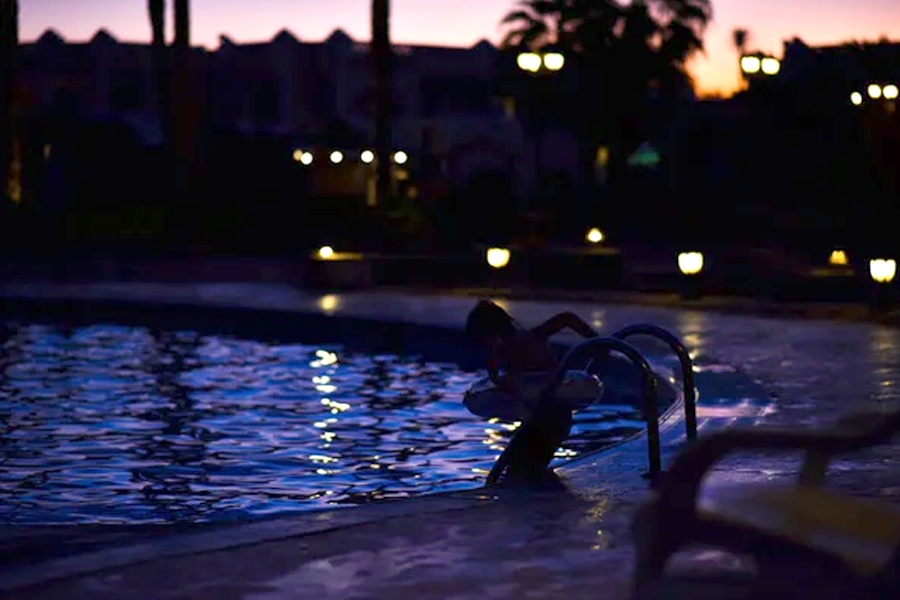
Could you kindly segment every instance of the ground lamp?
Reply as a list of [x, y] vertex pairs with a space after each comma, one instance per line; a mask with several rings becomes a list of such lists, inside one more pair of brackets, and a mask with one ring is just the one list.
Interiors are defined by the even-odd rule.
[[871, 278], [876, 285], [874, 299], [875, 307], [881, 309], [888, 309], [891, 303], [890, 294], [890, 285], [896, 274], [896, 261], [893, 259], [878, 258], [869, 260], [869, 269]]
[[844, 250], [836, 249], [831, 252], [828, 260], [829, 264], [833, 266], [847, 266], [849, 262], [846, 252]]
[[492, 247], [487, 250], [486, 254], [486, 258], [488, 265], [495, 269], [501, 269], [507, 266], [510, 260], [511, 255], [510, 251], [506, 248]]
[[340, 303], [339, 297], [333, 294], [328, 294], [320, 297], [318, 304], [319, 308], [324, 312], [329, 315], [335, 312]]
[[[517, 65], [520, 70], [535, 75], [545, 75], [558, 73], [564, 68], [566, 60], [562, 53], [550, 51], [552, 52], [522, 52], [517, 57]], [[536, 187], [539, 191], [543, 184], [543, 138], [546, 132], [549, 109], [544, 101], [540, 101], [538, 120], [534, 134], [534, 149], [535, 155], [534, 160], [535, 172], [537, 176]], [[541, 95], [549, 92], [544, 85], [540, 85]]]
[[704, 258], [701, 252], [691, 251], [693, 252], [683, 252], [678, 255], [678, 266], [680, 271], [684, 276], [682, 284], [682, 297], [686, 299], [696, 298], [700, 296], [700, 290], [697, 276], [701, 273], [704, 265]]
[[603, 241], [605, 237], [603, 233], [600, 229], [596, 228], [591, 228], [586, 235], [586, 241], [592, 244], [597, 244]]

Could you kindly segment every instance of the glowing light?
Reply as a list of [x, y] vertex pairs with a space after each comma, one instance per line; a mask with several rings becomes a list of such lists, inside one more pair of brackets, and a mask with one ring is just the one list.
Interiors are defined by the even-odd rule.
[[520, 53], [517, 58], [517, 65], [522, 70], [534, 73], [538, 72], [542, 63], [542, 59], [538, 54], [532, 53]]
[[702, 253], [698, 252], [687, 252], [678, 254], [678, 265], [681, 272], [686, 275], [693, 275], [697, 274], [702, 270], [704, 261]]
[[586, 240], [593, 244], [599, 243], [603, 241], [605, 236], [598, 228], [593, 228], [588, 231], [586, 236]]
[[405, 164], [408, 160], [408, 156], [406, 152], [402, 151], [397, 151], [394, 155], [394, 162], [398, 164]]
[[330, 153], [330, 161], [334, 164], [338, 164], [342, 162], [344, 157], [342, 152], [336, 150]]
[[503, 268], [509, 264], [511, 252], [505, 248], [490, 248], [487, 250], [486, 257], [487, 261], [490, 266], [496, 269]]
[[370, 150], [366, 150], [361, 153], [360, 157], [362, 162], [368, 164], [372, 163], [375, 158], [375, 153]]
[[743, 72], [747, 74], [754, 74], [759, 72], [761, 68], [761, 62], [759, 58], [755, 56], [744, 56], [741, 60], [741, 67]]
[[869, 260], [870, 274], [873, 280], [878, 283], [890, 283], [894, 278], [896, 274], [896, 261], [893, 259], [877, 259]]
[[900, 94], [900, 90], [897, 85], [891, 84], [883, 87], [883, 94], [884, 98], [892, 100], [897, 99]]
[[45, 144], [43, 148], [43, 155], [45, 159], [49, 159], [51, 157], [52, 151], [52, 146], [49, 144]]
[[318, 303], [320, 310], [328, 314], [330, 314], [337, 310], [340, 303], [339, 297], [333, 294], [329, 294], [320, 298]]
[[300, 162], [304, 153], [301, 149], [297, 149], [293, 151], [292, 156], [294, 161], [299, 162]]
[[870, 98], [877, 99], [881, 97], [883, 92], [881, 86], [877, 84], [870, 84], [867, 88], [867, 92]]
[[780, 62], [778, 59], [771, 57], [767, 57], [762, 59], [761, 64], [761, 68], [764, 74], [769, 75], [773, 75], [777, 74], [780, 70]]
[[843, 250], [836, 250], [838, 249], [832, 251], [830, 255], [828, 260], [829, 264], [836, 266], [844, 266], [848, 264], [848, 258], [846, 252]]
[[333, 248], [330, 246], [323, 246], [318, 250], [318, 255], [321, 259], [326, 260], [333, 258], [335, 253]]
[[551, 71], [559, 71], [564, 67], [565, 61], [565, 57], [560, 53], [554, 53], [545, 54], [543, 58], [543, 63], [546, 68]]
[[850, 95], [851, 103], [856, 106], [861, 105], [863, 101], [863, 97], [861, 93], [855, 91]]
[[303, 152], [300, 157], [300, 162], [304, 165], [308, 166], [308, 165], [312, 164], [314, 157], [311, 152]]

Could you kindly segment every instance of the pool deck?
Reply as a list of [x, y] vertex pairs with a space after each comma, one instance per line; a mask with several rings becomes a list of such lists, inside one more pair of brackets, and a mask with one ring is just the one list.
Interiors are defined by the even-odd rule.
[[[629, 526], [634, 509], [646, 496], [648, 484], [638, 475], [646, 463], [639, 443], [574, 463], [560, 470], [571, 491], [562, 494], [504, 490], [482, 490], [324, 512], [198, 532], [187, 531], [91, 547], [83, 552], [0, 572], [0, 596], [25, 599], [86, 598], [395, 598], [628, 598], [633, 555]], [[883, 407], [900, 399], [900, 331], [877, 323], [806, 320], [716, 314], [687, 307], [612, 305], [603, 302], [504, 300], [513, 317], [529, 324], [561, 310], [573, 310], [603, 332], [636, 322], [654, 322], [675, 332], [693, 352], [739, 368], [757, 386], [753, 394], [771, 393], [774, 409], [749, 416], [742, 422], [817, 427], [848, 411]], [[0, 297], [96, 299], [305, 311], [460, 328], [472, 303], [471, 295], [432, 295], [379, 291], [320, 296], [277, 284], [52, 284], [31, 283], [0, 285]], [[666, 586], [651, 595], [656, 598], [731, 598], [768, 597], [788, 584], [780, 581], [775, 589], [757, 590], [747, 583], [748, 562], [726, 553], [698, 550], [680, 557]], [[829, 482], [843, 490], [900, 503], [900, 445], [894, 443], [836, 460]], [[793, 476], [796, 458], [752, 455], [729, 460], [714, 472], [712, 479], [759, 481]], [[670, 458], [682, 435], [677, 421], [664, 428], [665, 458]], [[816, 591], [806, 581], [802, 591], [831, 598], [827, 580]], [[734, 417], [704, 419], [707, 429], [730, 425]]]

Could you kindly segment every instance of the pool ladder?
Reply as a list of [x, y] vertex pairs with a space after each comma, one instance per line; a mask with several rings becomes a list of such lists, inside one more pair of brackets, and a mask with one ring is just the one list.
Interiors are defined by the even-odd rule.
[[[568, 370], [573, 369], [578, 361], [604, 359], [612, 352], [618, 352], [633, 362], [639, 369], [643, 387], [642, 415], [647, 425], [648, 459], [649, 468], [645, 476], [653, 482], [661, 471], [661, 447], [659, 430], [658, 395], [656, 378], [646, 358], [624, 339], [640, 335], [654, 337], [665, 343], [677, 356], [680, 364], [684, 391], [686, 438], [691, 442], [697, 437], [696, 407], [696, 389], [694, 383], [692, 360], [687, 350], [677, 337], [661, 327], [649, 324], [635, 324], [618, 330], [609, 337], [597, 337], [588, 339], [571, 348], [565, 355], [546, 388], [542, 393], [534, 414], [542, 414], [541, 408], [552, 402], [553, 395]], [[509, 453], [519, 432], [517, 431], [507, 448], [496, 461], [487, 478], [487, 485], [496, 484], [509, 463]]]

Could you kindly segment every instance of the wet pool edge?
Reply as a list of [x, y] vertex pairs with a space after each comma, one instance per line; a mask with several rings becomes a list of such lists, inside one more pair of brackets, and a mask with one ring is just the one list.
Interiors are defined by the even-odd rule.
[[[328, 316], [302, 305], [292, 310], [255, 307], [207, 306], [196, 303], [99, 299], [41, 298], [5, 297], [5, 316], [9, 318], [41, 316], [73, 322], [97, 320], [98, 316], [116, 321], [139, 310], [143, 319], [158, 319], [170, 326], [174, 315], [194, 323], [198, 317], [219, 333], [248, 330], [249, 320], [257, 319], [255, 334], [267, 337], [289, 335], [291, 330], [313, 326], [329, 331], [338, 340], [353, 345], [370, 343], [374, 336], [382, 347], [398, 352], [427, 354], [432, 360], [436, 349], [443, 360], [459, 364], [472, 361], [471, 354], [460, 352], [461, 329], [456, 327], [354, 316]], [[480, 487], [474, 490], [380, 502], [369, 505], [311, 512], [289, 517], [276, 517], [240, 524], [221, 524], [199, 532], [173, 532], [129, 544], [128, 537], [106, 549], [78, 553], [5, 571], [0, 576], [0, 589], [7, 591], [107, 569], [171, 556], [201, 553], [299, 536], [307, 536], [379, 520], [449, 511], [470, 510], [502, 499], [505, 493]], [[643, 433], [621, 443], [583, 456], [558, 467], [562, 475], [604, 469], [604, 463], [616, 465], [606, 483], [628, 480], [631, 488], [640, 483], [639, 472], [646, 467], [646, 449]], [[661, 428], [664, 462], [684, 441], [682, 408], [680, 398], [661, 418]], [[716, 423], [706, 420], [700, 423], [703, 428], [715, 427]]]

